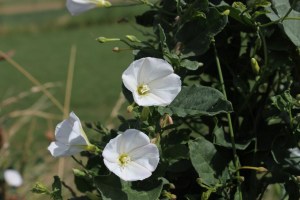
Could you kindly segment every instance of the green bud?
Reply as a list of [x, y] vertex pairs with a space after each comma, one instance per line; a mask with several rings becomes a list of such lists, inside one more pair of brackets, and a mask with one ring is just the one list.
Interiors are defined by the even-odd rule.
[[132, 42], [136, 42], [140, 43], [141, 42], [136, 36], [132, 35], [126, 35], [126, 38]]
[[85, 177], [86, 175], [86, 173], [85, 172], [78, 169], [73, 169], [73, 172], [76, 177]]
[[170, 183], [169, 186], [170, 189], [175, 189], [175, 185], [172, 183]]
[[96, 40], [101, 43], [112, 42], [116, 41], [120, 41], [120, 38], [110, 38], [102, 37], [98, 37]]
[[86, 146], [86, 150], [94, 154], [97, 154], [101, 152], [101, 150], [96, 146], [92, 144]]
[[32, 189], [31, 191], [34, 193], [41, 194], [51, 194], [51, 193], [47, 188], [47, 187], [40, 183], [36, 183]]
[[230, 10], [228, 9], [224, 11], [220, 14], [223, 15], [228, 16], [230, 14]]
[[251, 66], [253, 71], [256, 75], [259, 74], [260, 68], [260, 67], [256, 59], [255, 58], [251, 58]]
[[127, 108], [127, 112], [130, 113], [133, 111], [134, 107], [133, 105], [129, 105]]

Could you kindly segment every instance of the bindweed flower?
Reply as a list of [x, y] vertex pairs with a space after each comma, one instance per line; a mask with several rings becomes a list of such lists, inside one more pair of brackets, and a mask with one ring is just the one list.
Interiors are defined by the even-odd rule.
[[16, 170], [10, 169], [8, 169], [4, 171], [4, 179], [9, 186], [16, 187], [20, 187], [22, 185], [23, 181], [22, 177], [18, 171]]
[[149, 138], [146, 134], [135, 129], [128, 129], [123, 133], [119, 135], [115, 138], [110, 140], [104, 149], [102, 154], [104, 159], [104, 163], [108, 169], [125, 181], [131, 181], [142, 180], [150, 177], [152, 173], [156, 168], [158, 164], [159, 160], [159, 154], [157, 146], [151, 143]]
[[72, 15], [77, 15], [81, 14], [81, 13], [92, 9], [98, 7], [110, 7], [111, 5], [112, 4], [108, 1], [104, 0], [67, 0], [66, 5], [66, 6], [68, 10], [71, 14]]
[[164, 60], [150, 57], [146, 57], [135, 61], [124, 71], [122, 76], [123, 82], [126, 88], [132, 92], [134, 100], [138, 105], [143, 106], [166, 106], [170, 104], [178, 94], [181, 90], [181, 81], [179, 76], [175, 74], [172, 67], [169, 63]]
[[84, 131], [83, 131], [81, 123], [78, 117], [72, 112], [71, 111], [69, 118], [58, 124], [55, 131], [55, 135], [56, 141], [52, 142], [51, 143], [48, 148], [48, 149], [52, 155], [52, 156], [56, 157], [65, 156], [70, 156], [78, 153], [85, 150], [93, 151], [93, 148], [95, 151], [96, 146], [92, 145], [89, 141]]

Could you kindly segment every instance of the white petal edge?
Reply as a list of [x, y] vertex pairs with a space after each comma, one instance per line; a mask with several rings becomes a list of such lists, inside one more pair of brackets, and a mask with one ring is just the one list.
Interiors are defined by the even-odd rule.
[[126, 181], [132, 181], [143, 180], [151, 176], [152, 173], [146, 168], [136, 163], [132, 162], [125, 167], [124, 168], [120, 167], [117, 163], [110, 163], [109, 161], [105, 160], [104, 161], [104, 162], [107, 168], [123, 180]]
[[97, 7], [97, 5], [93, 3], [91, 3], [88, 1], [81, 1], [67, 0], [66, 5], [66, 6], [68, 10], [73, 16], [78, 15], [82, 13]]

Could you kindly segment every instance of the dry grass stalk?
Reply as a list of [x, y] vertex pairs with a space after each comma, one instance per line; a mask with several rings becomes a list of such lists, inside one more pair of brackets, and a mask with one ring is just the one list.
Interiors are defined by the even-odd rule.
[[105, 126], [109, 129], [115, 128], [114, 127], [115, 125], [113, 123], [113, 119], [115, 119], [118, 115], [119, 111], [124, 103], [126, 102], [126, 100], [122, 92], [121, 92], [118, 99], [115, 104], [112, 110], [109, 118], [106, 124], [108, 124]]
[[27, 71], [26, 71], [24, 67], [23, 67], [8, 56], [3, 52], [0, 49], [0, 57], [2, 57], [10, 64], [14, 67], [21, 73], [30, 81], [35, 85], [41, 87], [41, 89], [45, 95], [46, 96], [48, 97], [57, 108], [63, 112], [64, 112], [64, 109], [62, 105], [49, 91], [45, 89], [41, 83], [32, 75]]
[[[65, 97], [63, 113], [63, 118], [67, 118], [70, 111], [71, 93], [72, 89], [73, 77], [76, 60], [76, 53], [77, 49], [75, 45], [72, 45], [71, 47], [69, 63], [68, 68], [67, 79], [66, 86]], [[64, 158], [60, 158], [59, 160], [58, 167], [58, 175], [63, 179], [65, 164], [65, 159]]]
[[3, 107], [8, 106], [14, 103], [16, 103], [21, 100], [31, 95], [32, 94], [37, 93], [42, 91], [42, 88], [43, 86], [46, 90], [47, 89], [60, 86], [60, 84], [58, 83], [49, 82], [44, 84], [43, 83], [42, 87], [36, 86], [32, 87], [30, 90], [21, 92], [17, 95], [12, 97], [10, 97], [6, 99], [1, 102], [0, 103], [0, 108]]

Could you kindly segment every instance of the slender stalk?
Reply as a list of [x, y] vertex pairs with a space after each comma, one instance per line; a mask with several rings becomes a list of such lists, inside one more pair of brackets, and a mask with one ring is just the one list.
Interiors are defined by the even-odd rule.
[[[234, 133], [232, 123], [231, 115], [228, 113], [227, 112], [227, 117], [228, 121], [229, 131], [231, 142], [233, 153], [233, 160], [236, 171], [236, 174], [239, 179], [240, 175], [240, 174], [238, 170], [240, 166], [239, 161], [236, 150], [236, 146], [234, 137]], [[226, 100], [227, 100], [227, 95], [224, 81], [223, 76], [222, 70], [218, 55], [215, 43], [215, 39], [213, 38], [211, 39], [214, 51], [217, 68], [221, 85], [222, 92]], [[241, 185], [239, 181], [238, 182], [238, 187], [239, 199], [242, 200], [241, 187]]]
[[71, 49], [71, 53], [69, 62], [67, 78], [66, 90], [65, 93], [64, 110], [64, 118], [67, 118], [70, 110], [71, 95], [73, 79], [74, 69], [76, 57], [76, 46], [74, 45], [72, 45]]
[[277, 23], [281, 23], [285, 20], [287, 19], [290, 20], [298, 20], [292, 17], [290, 18], [288, 18], [288, 16], [291, 12], [293, 10], [293, 6], [296, 1], [294, 0], [290, 8], [285, 15], [277, 20], [264, 24], [260, 25], [260, 27], [265, 27], [270, 26]]
[[[68, 68], [67, 81], [66, 85], [65, 98], [63, 112], [64, 119], [68, 117], [68, 115], [70, 108], [71, 94], [73, 79], [74, 70], [76, 55], [76, 46], [72, 44], [71, 49], [69, 63]], [[64, 158], [60, 158], [59, 160], [58, 167], [58, 175], [62, 178], [63, 178], [65, 165], [65, 160]]]
[[2, 57], [10, 64], [14, 67], [30, 81], [35, 85], [41, 88], [42, 92], [47, 96], [58, 109], [62, 111], [64, 110], [62, 105], [61, 104], [46, 88], [32, 75], [27, 71], [19, 64], [12, 59], [4, 53], [5, 52], [0, 51], [0, 56]]

